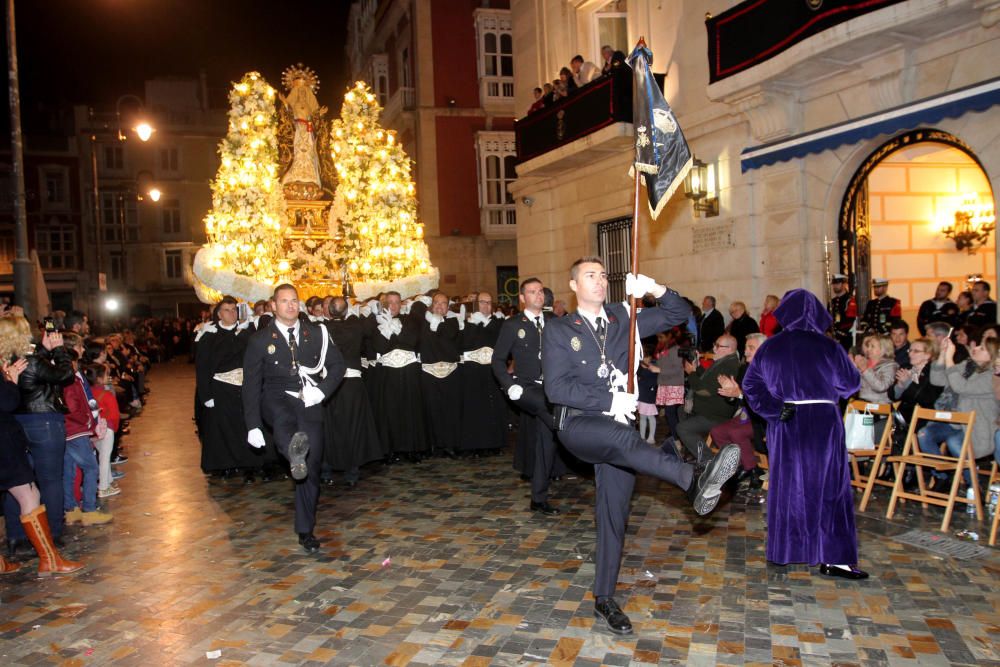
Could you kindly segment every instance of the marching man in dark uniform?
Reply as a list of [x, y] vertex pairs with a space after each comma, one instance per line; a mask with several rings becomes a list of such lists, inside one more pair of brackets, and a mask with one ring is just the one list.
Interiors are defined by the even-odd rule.
[[504, 447], [507, 430], [507, 406], [492, 373], [491, 367], [493, 350], [504, 322], [503, 317], [494, 316], [492, 296], [489, 292], [481, 291], [476, 294], [473, 312], [466, 323], [461, 336], [462, 361], [459, 371], [462, 382], [462, 405], [461, 448], [475, 455], [483, 451], [500, 450]]
[[[533, 449], [533, 465], [523, 473], [531, 472], [531, 496], [530, 509], [551, 516], [559, 514], [559, 510], [548, 503], [548, 489], [556, 454], [555, 449], [552, 414], [546, 402], [541, 361], [543, 330], [548, 321], [543, 319], [544, 290], [541, 281], [536, 278], [528, 278], [521, 283], [519, 290], [523, 304], [522, 312], [504, 322], [492, 355], [493, 374], [511, 401], [529, 417], [523, 424], [528, 423], [531, 427], [525, 435], [527, 447]], [[513, 356], [514, 376], [507, 373], [507, 359]]]
[[360, 467], [366, 463], [384, 458], [387, 454], [380, 442], [367, 391], [362, 376], [361, 354], [368, 327], [365, 321], [356, 316], [350, 315], [347, 301], [342, 297], [333, 297], [329, 305], [329, 319], [324, 323], [333, 341], [345, 360], [346, 368], [344, 380], [324, 406], [325, 414], [324, 424], [325, 446], [324, 463], [333, 469], [344, 471], [344, 479], [348, 486], [354, 486], [360, 479]]
[[337, 389], [346, 372], [343, 358], [324, 327], [299, 318], [299, 302], [296, 288], [288, 283], [276, 287], [272, 298], [274, 319], [249, 340], [244, 360], [243, 399], [245, 421], [248, 429], [247, 441], [255, 448], [264, 448], [265, 441], [262, 429], [265, 422], [271, 426], [278, 451], [289, 460], [292, 476], [296, 480], [295, 501], [295, 530], [304, 549], [311, 554], [318, 551], [320, 544], [313, 533], [316, 521], [323, 447], [323, 408], [320, 404]]
[[836, 339], [844, 348], [849, 350], [854, 343], [853, 330], [857, 315], [857, 306], [855, 298], [850, 294], [847, 276], [843, 274], [833, 274], [831, 281], [832, 296], [828, 308], [833, 320], [832, 328]]
[[246, 446], [241, 389], [243, 378], [243, 358], [251, 332], [239, 328], [236, 299], [226, 295], [215, 308], [215, 322], [206, 322], [195, 337], [196, 392], [199, 405], [199, 435], [202, 445], [201, 468], [207, 473], [242, 469], [247, 483], [253, 482], [253, 470], [264, 462]]
[[884, 278], [874, 278], [872, 281], [873, 297], [866, 305], [863, 321], [867, 326], [869, 331], [875, 331], [882, 335], [889, 335], [891, 322], [902, 317], [900, 300], [887, 295], [889, 281]]
[[[572, 264], [570, 286], [577, 296], [578, 311], [548, 322], [542, 357], [546, 394], [555, 406], [560, 440], [579, 459], [595, 464], [597, 541], [594, 584], [595, 614], [615, 634], [631, 634], [633, 626], [613, 598], [617, 581], [636, 472], [654, 476], [686, 490], [696, 512], [703, 515], [715, 509], [723, 485], [739, 467], [739, 447], [734, 444], [725, 445], [715, 457], [697, 466], [683, 463], [679, 458], [647, 444], [633, 427], [638, 394], [626, 392], [628, 362], [629, 312], [621, 303], [606, 304], [607, 273], [600, 257], [584, 257]], [[650, 292], [657, 300], [657, 306], [639, 311], [636, 341], [687, 321], [691, 309], [677, 293], [647, 277], [628, 275], [626, 292], [639, 298]]]
[[439, 291], [433, 297], [430, 310], [425, 313], [420, 335], [419, 348], [422, 372], [420, 376], [421, 393], [427, 422], [427, 428], [433, 453], [454, 457], [459, 447], [461, 394], [462, 388], [458, 369], [460, 358], [459, 340], [460, 334], [460, 320], [449, 316], [449, 297]]

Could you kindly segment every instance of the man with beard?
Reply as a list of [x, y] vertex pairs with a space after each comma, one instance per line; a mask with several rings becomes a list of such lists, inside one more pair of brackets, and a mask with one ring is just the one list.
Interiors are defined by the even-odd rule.
[[361, 352], [367, 327], [359, 317], [348, 315], [348, 303], [343, 297], [333, 297], [329, 304], [329, 318], [325, 323], [336, 346], [344, 357], [346, 368], [344, 380], [325, 404], [325, 416], [324, 420], [325, 444], [324, 464], [335, 470], [344, 471], [344, 479], [348, 486], [354, 486], [359, 479], [361, 465], [384, 458], [385, 454], [379, 439], [368, 396], [362, 377]]
[[936, 288], [934, 297], [923, 302], [918, 310], [917, 319], [917, 326], [921, 336], [926, 336], [926, 326], [932, 322], [946, 322], [955, 327], [958, 313], [958, 306], [949, 298], [953, 288], [952, 282], [941, 281]]
[[[719, 500], [722, 485], [735, 473], [739, 463], [739, 448], [731, 444], [721, 448], [717, 456], [696, 466], [682, 463], [676, 455], [648, 445], [633, 426], [638, 394], [626, 390], [629, 350], [630, 312], [620, 303], [606, 304], [607, 274], [601, 257], [583, 257], [572, 264], [570, 286], [576, 295], [579, 310], [549, 323], [542, 355], [546, 394], [557, 409], [560, 442], [581, 460], [595, 464], [597, 538], [593, 594], [595, 599], [594, 615], [614, 634], [632, 634], [632, 624], [614, 599], [636, 472], [650, 475], [686, 490], [696, 512], [702, 515], [712, 512]], [[627, 275], [626, 293], [640, 299], [650, 292], [657, 300], [656, 307], [642, 309], [637, 316], [637, 339], [685, 323], [691, 310], [679, 295], [645, 276]]]
[[427, 449], [425, 422], [420, 390], [421, 367], [416, 353], [422, 320], [418, 321], [408, 316], [401, 316], [401, 297], [398, 292], [390, 291], [385, 295], [385, 308], [376, 317], [376, 331], [373, 335], [373, 348], [378, 356], [380, 393], [375, 408], [380, 439], [396, 461], [403, 455], [413, 462], [420, 461]]
[[244, 422], [241, 389], [243, 381], [243, 359], [250, 333], [238, 327], [236, 299], [225, 295], [215, 308], [215, 323], [207, 322], [200, 329], [195, 339], [196, 385], [199, 435], [202, 443], [201, 467], [204, 472], [228, 475], [230, 471], [243, 469], [246, 485], [253, 482], [253, 470], [262, 464], [262, 457], [254, 453], [247, 445], [244, 436], [247, 430]]
[[[492, 355], [493, 374], [503, 390], [526, 417], [521, 422], [527, 453], [533, 456], [532, 465], [523, 467], [524, 474], [531, 473], [531, 495], [530, 510], [549, 516], [559, 515], [559, 510], [548, 502], [548, 489], [556, 454], [553, 430], [553, 418], [545, 397], [541, 364], [543, 330], [546, 323], [542, 312], [545, 297], [543, 285], [538, 278], [528, 278], [521, 283], [519, 292], [523, 307], [522, 312], [504, 322]], [[507, 373], [507, 360], [512, 357], [514, 364], [514, 376]]]
[[460, 320], [449, 316], [449, 298], [441, 291], [433, 296], [430, 309], [426, 313], [420, 336], [419, 349], [422, 370], [420, 382], [426, 422], [433, 452], [454, 458], [459, 445], [460, 416], [457, 412], [462, 404], [460, 376], [457, 372], [460, 359], [459, 343], [460, 331]]
[[320, 544], [313, 533], [318, 502], [323, 444], [323, 401], [337, 388], [345, 373], [345, 363], [336, 345], [331, 342], [326, 328], [299, 318], [299, 302], [296, 288], [288, 283], [276, 286], [272, 299], [274, 319], [250, 338], [244, 359], [243, 402], [248, 441], [254, 448], [264, 448], [265, 441], [262, 429], [265, 422], [271, 426], [278, 451], [289, 460], [292, 477], [296, 480], [295, 499], [295, 529], [301, 546], [309, 553], [318, 552]]
[[504, 447], [507, 428], [507, 406], [493, 376], [491, 366], [493, 350], [504, 321], [502, 316], [494, 316], [492, 296], [489, 292], [479, 292], [474, 296], [473, 311], [466, 323], [461, 335], [462, 362], [459, 369], [462, 387], [461, 450], [476, 455], [485, 452], [498, 453]]

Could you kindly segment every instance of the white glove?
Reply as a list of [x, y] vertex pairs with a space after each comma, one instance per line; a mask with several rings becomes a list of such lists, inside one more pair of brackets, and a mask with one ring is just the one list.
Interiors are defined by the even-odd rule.
[[642, 298], [646, 294], [654, 291], [658, 284], [655, 280], [642, 274], [635, 275], [629, 272], [626, 277], [626, 287], [625, 285], [626, 294], [638, 298]]
[[508, 397], [512, 400], [515, 401], [519, 400], [523, 393], [523, 387], [517, 384], [513, 384], [508, 388], [507, 393]]
[[323, 391], [319, 387], [310, 385], [303, 388], [302, 393], [302, 397], [305, 407], [309, 407], [320, 404], [325, 398]]
[[265, 438], [260, 428], [256, 428], [248, 431], [247, 442], [253, 447], [259, 449], [265, 447]]
[[213, 398], [204, 403], [204, 407], [209, 408], [214, 408], [215, 403]]
[[627, 425], [630, 419], [634, 419], [637, 407], [638, 397], [636, 393], [618, 392], [612, 392], [612, 403], [610, 411], [603, 413], [605, 414], [614, 417], [615, 421]]

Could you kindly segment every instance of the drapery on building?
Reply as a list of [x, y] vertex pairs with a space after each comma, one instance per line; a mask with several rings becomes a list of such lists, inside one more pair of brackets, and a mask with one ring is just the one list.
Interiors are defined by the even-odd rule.
[[513, 38], [507, 0], [359, 0], [352, 5], [349, 17], [347, 50], [352, 80], [365, 80], [374, 89], [383, 108], [381, 124], [396, 131], [414, 166], [419, 219], [425, 224], [425, 237], [432, 261], [441, 271], [440, 289], [451, 295], [462, 295], [479, 288], [500, 292], [501, 297], [516, 295], [517, 259], [517, 215], [508, 185], [515, 179], [515, 152], [513, 128], [515, 113]]
[[[862, 3], [849, 0], [660, 1], [656, 0], [511, 0], [515, 109], [528, 108], [533, 87], [551, 78], [578, 53], [599, 64], [602, 43], [627, 52], [642, 35], [654, 53], [653, 71], [665, 75], [664, 90], [696, 158], [706, 164], [698, 200], [678, 191], [655, 224], [642, 207], [639, 270], [662, 278], [693, 299], [715, 294], [723, 311], [731, 300], [744, 300], [755, 317], [766, 295], [802, 286], [825, 295], [827, 247], [830, 273], [847, 272], [866, 301], [872, 276], [890, 278], [889, 293], [902, 301], [905, 316], [913, 325], [916, 309], [940, 280], [951, 280], [961, 290], [971, 275], [995, 282], [997, 258], [994, 234], [972, 255], [941, 230], [955, 225], [955, 214], [975, 209], [988, 219], [1000, 170], [1000, 46], [1000, 3], [983, 1], [888, 0]], [[632, 156], [631, 110], [618, 103], [621, 93], [610, 83], [582, 91], [552, 108], [517, 121], [518, 177], [509, 187], [517, 211], [517, 264], [522, 274], [538, 275], [562, 297], [568, 297], [567, 268], [575, 257], [593, 252], [605, 256], [615, 282], [624, 274], [632, 209], [632, 182], [627, 173]]]

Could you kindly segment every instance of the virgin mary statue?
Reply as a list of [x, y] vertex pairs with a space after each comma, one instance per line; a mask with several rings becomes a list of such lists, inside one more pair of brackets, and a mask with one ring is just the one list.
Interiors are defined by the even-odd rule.
[[291, 165], [282, 177], [282, 185], [293, 186], [297, 189], [318, 192], [321, 187], [320, 165], [317, 150], [313, 115], [320, 109], [315, 93], [320, 83], [314, 71], [300, 63], [284, 70], [282, 80], [288, 96], [279, 93], [279, 97], [294, 121], [293, 151]]

